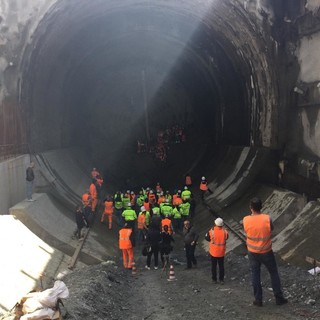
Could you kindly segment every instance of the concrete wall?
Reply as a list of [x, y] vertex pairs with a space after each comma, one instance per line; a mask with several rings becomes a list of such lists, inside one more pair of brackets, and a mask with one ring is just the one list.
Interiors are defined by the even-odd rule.
[[0, 182], [1, 180], [0, 189], [0, 214], [9, 214], [9, 208], [26, 198], [26, 192], [25, 173], [26, 169], [30, 162], [30, 159], [28, 155], [24, 155], [16, 158], [8, 160], [4, 162], [0, 162]]

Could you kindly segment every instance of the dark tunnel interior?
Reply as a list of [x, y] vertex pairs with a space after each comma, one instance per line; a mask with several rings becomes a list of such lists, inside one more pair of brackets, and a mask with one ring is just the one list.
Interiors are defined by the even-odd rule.
[[[229, 23], [223, 15], [227, 12], [225, 5], [214, 2], [201, 8], [191, 1], [173, 2], [159, 1], [153, 3], [146, 1], [96, 1], [94, 5], [84, 1], [58, 1], [42, 21], [24, 58], [24, 71], [22, 81], [22, 99], [25, 105], [28, 120], [30, 144], [35, 152], [77, 146], [84, 148], [85, 154], [90, 156], [93, 164], [121, 179], [126, 177], [130, 167], [133, 180], [142, 175], [149, 176], [150, 180], [159, 178], [153, 173], [157, 167], [157, 176], [163, 176], [170, 168], [183, 174], [193, 165], [199, 154], [209, 147], [213, 148], [217, 145], [249, 145], [252, 129], [252, 111], [248, 68], [251, 58], [239, 54], [227, 28]], [[137, 141], [155, 141], [159, 132], [176, 124], [185, 129], [187, 143], [169, 148], [167, 163], [158, 167], [149, 155], [136, 155]], [[243, 23], [244, 17], [238, 16], [239, 23]], [[235, 17], [241, 13], [234, 11]]]

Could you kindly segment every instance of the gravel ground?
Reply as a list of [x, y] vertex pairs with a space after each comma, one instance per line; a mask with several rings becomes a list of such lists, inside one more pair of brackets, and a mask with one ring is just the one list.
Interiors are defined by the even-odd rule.
[[[281, 278], [285, 295], [289, 300], [289, 304], [282, 306], [275, 305], [267, 271], [263, 269], [262, 275], [264, 291], [264, 306], [260, 308], [252, 305], [253, 298], [247, 257], [228, 252], [225, 263], [226, 277], [224, 285], [211, 283], [210, 260], [206, 253], [198, 250], [197, 254], [198, 262], [198, 267], [190, 270], [184, 270], [185, 264], [184, 252], [182, 248], [174, 250], [173, 259], [175, 281], [168, 281], [169, 270], [145, 270], [145, 257], [137, 257], [137, 275], [132, 275], [131, 271], [122, 269], [121, 262], [106, 262], [94, 267], [85, 267], [66, 276], [64, 280], [70, 291], [70, 298], [65, 300], [64, 319], [161, 319], [206, 319], [210, 318], [223, 319], [320, 319], [319, 301], [320, 295], [320, 287], [319, 278], [315, 278], [302, 269], [287, 265], [279, 266]], [[138, 247], [135, 252], [140, 252]]]

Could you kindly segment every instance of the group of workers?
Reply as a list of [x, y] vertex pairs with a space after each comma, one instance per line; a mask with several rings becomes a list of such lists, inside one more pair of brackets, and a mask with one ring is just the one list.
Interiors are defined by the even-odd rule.
[[137, 140], [137, 153], [139, 154], [148, 152], [154, 154], [155, 159], [166, 163], [168, 146], [172, 144], [182, 143], [186, 141], [186, 134], [185, 130], [180, 124], [175, 124], [170, 127], [163, 129], [158, 130], [156, 138], [151, 140], [154, 141], [148, 144], [142, 140]]
[[[128, 269], [132, 269], [134, 258], [134, 249], [137, 238], [140, 243], [144, 243], [144, 253], [147, 257], [145, 269], [150, 270], [152, 257], [154, 257], [154, 269], [158, 269], [159, 252], [163, 266], [173, 248], [172, 244], [174, 240], [173, 235], [177, 233], [182, 234], [187, 263], [186, 270], [197, 266], [197, 261], [195, 257], [195, 251], [199, 236], [191, 222], [194, 212], [194, 202], [191, 190], [192, 182], [191, 177], [188, 173], [185, 177], [185, 185], [182, 191], [178, 190], [172, 194], [168, 191], [164, 191], [158, 182], [154, 188], [141, 189], [137, 194], [133, 191], [128, 190], [124, 193], [117, 191], [114, 197], [108, 195], [103, 201], [104, 209], [101, 216], [101, 223], [108, 216], [108, 228], [111, 229], [113, 216], [115, 216], [119, 227], [119, 247], [122, 251], [123, 266]], [[272, 250], [271, 232], [273, 228], [272, 220], [269, 215], [261, 213], [262, 203], [259, 198], [253, 198], [250, 202], [251, 215], [244, 217], [243, 225], [247, 240], [248, 256], [251, 270], [253, 290], [255, 299], [252, 304], [259, 307], [263, 306], [261, 279], [261, 264], [265, 265], [269, 273], [276, 304], [281, 306], [289, 301], [283, 296], [280, 279], [274, 254]], [[224, 284], [224, 260], [227, 242], [229, 236], [228, 232], [224, 227], [224, 222], [220, 217], [214, 220], [214, 226], [206, 233], [205, 238], [209, 243], [209, 253], [211, 257], [211, 276], [213, 283]], [[99, 189], [104, 181], [94, 167], [91, 174], [92, 182], [88, 191], [82, 197], [82, 208], [78, 207], [76, 215], [83, 218], [77, 220], [77, 235], [79, 238], [81, 229], [84, 225], [89, 226], [90, 222], [90, 216], [95, 215], [99, 198]], [[202, 200], [206, 191], [210, 191], [206, 178], [202, 176], [199, 188]], [[85, 221], [82, 225], [78, 221]]]

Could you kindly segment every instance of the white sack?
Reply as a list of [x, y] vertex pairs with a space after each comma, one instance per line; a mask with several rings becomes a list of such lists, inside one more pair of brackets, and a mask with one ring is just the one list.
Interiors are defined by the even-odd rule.
[[55, 312], [55, 311], [49, 308], [44, 308], [46, 309], [37, 310], [34, 312], [24, 315], [19, 319], [21, 320], [38, 320], [49, 319], [53, 319]]

